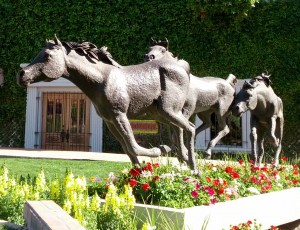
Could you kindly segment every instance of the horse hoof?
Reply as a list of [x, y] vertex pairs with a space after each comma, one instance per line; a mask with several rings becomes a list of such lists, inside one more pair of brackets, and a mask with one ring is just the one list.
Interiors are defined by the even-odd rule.
[[211, 158], [211, 154], [205, 153], [204, 157], [206, 160], [210, 160]]
[[171, 148], [169, 146], [165, 145], [160, 145], [159, 147], [163, 155], [164, 154], [169, 154], [167, 153], [171, 152]]

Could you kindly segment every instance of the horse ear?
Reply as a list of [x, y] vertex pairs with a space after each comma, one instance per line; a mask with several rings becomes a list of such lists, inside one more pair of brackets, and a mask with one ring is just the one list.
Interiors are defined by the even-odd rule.
[[168, 44], [169, 46], [168, 40], [165, 36], [164, 40], [161, 41], [162, 45], [166, 48], [167, 51], [168, 49]]
[[55, 45], [60, 46], [62, 46], [62, 44], [58, 38], [57, 37], [55, 33], [54, 36], [55, 38], [54, 39]]
[[263, 80], [267, 87], [269, 87], [272, 83], [271, 79], [270, 81], [270, 76], [272, 76], [267, 74], [269, 73], [262, 73], [261, 75]]
[[255, 86], [251, 83], [249, 81], [245, 81], [243, 85], [243, 88], [250, 89], [251, 88], [255, 88]]
[[167, 38], [164, 38], [164, 40], [159, 40], [157, 43], [157, 45], [162, 46], [167, 50], [168, 50], [168, 42]]
[[157, 43], [157, 41], [151, 37], [150, 42], [149, 41], [150, 46], [155, 46]]

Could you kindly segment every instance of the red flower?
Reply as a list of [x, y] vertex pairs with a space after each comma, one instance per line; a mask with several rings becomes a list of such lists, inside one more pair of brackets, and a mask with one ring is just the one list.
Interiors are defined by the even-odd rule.
[[147, 171], [148, 171], [152, 172], [153, 171], [153, 167], [152, 167], [151, 163], [148, 162], [146, 166], [142, 167], [142, 170]]
[[248, 219], [247, 224], [249, 227], [252, 223], [252, 221], [250, 220], [249, 221]]
[[224, 188], [222, 187], [218, 190], [218, 194], [223, 194], [224, 192]]
[[295, 185], [297, 185], [299, 181], [297, 180], [292, 180], [292, 183]]
[[229, 173], [233, 172], [233, 168], [228, 166], [227, 166], [225, 170], [227, 172], [225, 173]]
[[220, 184], [220, 183], [219, 179], [217, 179], [213, 180], [213, 182], [214, 186], [218, 187]]
[[211, 181], [212, 181], [210, 177], [207, 176], [206, 178], [207, 182], [211, 183]]
[[129, 177], [128, 182], [129, 180], [129, 184], [132, 188], [133, 187], [137, 185], [137, 181], [134, 179], [130, 179]]
[[239, 160], [239, 164], [242, 165], [244, 162], [244, 160]]
[[151, 186], [147, 183], [146, 183], [142, 185], [142, 189], [145, 191], [148, 191], [150, 187]]
[[240, 228], [237, 226], [233, 226], [232, 225], [231, 230], [238, 230]]
[[154, 176], [152, 180], [155, 181], [160, 179], [160, 177], [158, 176]]
[[285, 162], [287, 161], [287, 157], [285, 156], [284, 156], [280, 159]]
[[141, 171], [140, 168], [133, 168], [131, 169], [130, 169], [129, 173], [134, 177], [136, 177], [140, 175], [141, 175]]
[[238, 173], [233, 171], [234, 172], [230, 172], [232, 173], [230, 174], [232, 178], [236, 179], [240, 177]]
[[151, 165], [155, 168], [159, 168], [160, 166], [160, 164], [159, 163], [155, 163]]
[[256, 166], [252, 166], [251, 169], [254, 173], [255, 172], [259, 170], [259, 167]]

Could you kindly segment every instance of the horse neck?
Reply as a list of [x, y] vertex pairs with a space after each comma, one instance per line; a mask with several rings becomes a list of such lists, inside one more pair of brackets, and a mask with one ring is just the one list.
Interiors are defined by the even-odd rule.
[[105, 64], [101, 62], [93, 63], [88, 60], [83, 56], [78, 55], [75, 51], [71, 51], [66, 57], [66, 62], [67, 74], [63, 77], [69, 80], [81, 89], [85, 94], [93, 93], [93, 89], [97, 89], [102, 86], [105, 82], [109, 72], [115, 67]]
[[265, 109], [266, 105], [267, 107], [267, 103], [270, 99], [270, 95], [271, 97], [273, 94], [273, 90], [270, 85], [268, 88], [264, 83], [263, 83], [261, 84], [255, 88], [255, 92], [257, 96], [256, 97], [256, 108], [254, 109], [262, 110], [260, 109]]

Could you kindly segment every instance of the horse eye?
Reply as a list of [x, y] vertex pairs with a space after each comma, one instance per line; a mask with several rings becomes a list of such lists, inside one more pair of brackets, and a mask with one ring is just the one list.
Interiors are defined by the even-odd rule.
[[164, 49], [163, 48], [162, 53], [165, 53], [167, 51]]
[[51, 57], [51, 54], [49, 52], [45, 52], [44, 55], [46, 59], [47, 57], [47, 59]]

